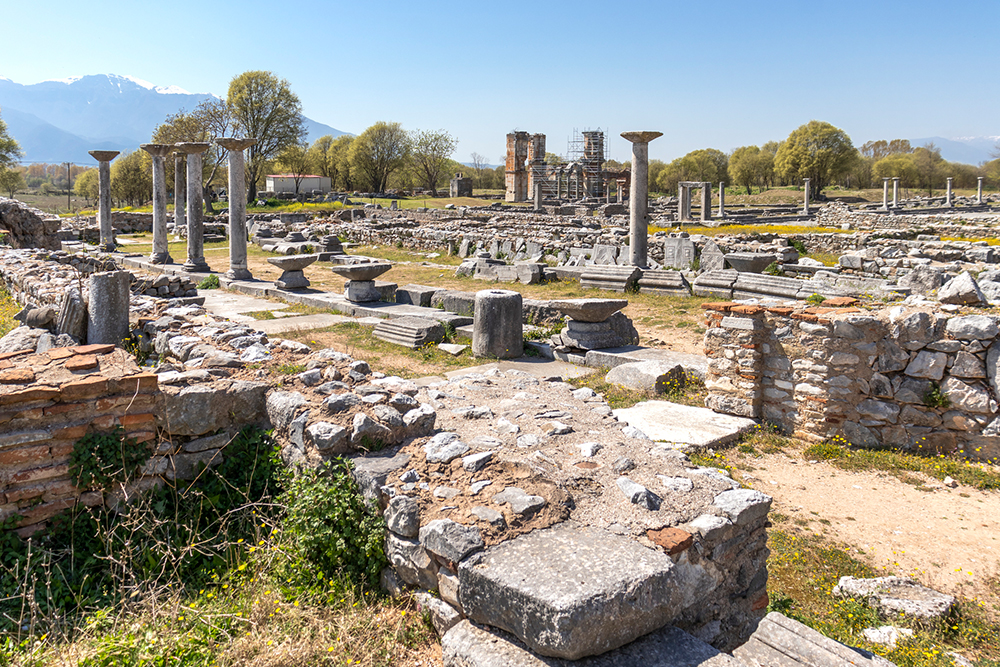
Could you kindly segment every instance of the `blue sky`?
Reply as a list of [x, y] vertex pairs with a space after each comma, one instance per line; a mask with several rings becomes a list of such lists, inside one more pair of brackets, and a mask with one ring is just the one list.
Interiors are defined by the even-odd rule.
[[611, 137], [611, 157], [626, 160], [630, 149], [618, 133], [628, 130], [659, 130], [665, 135], [650, 145], [650, 157], [669, 160], [698, 148], [729, 149], [779, 139], [810, 119], [826, 120], [847, 131], [857, 146], [870, 139], [1000, 135], [1000, 88], [995, 81], [997, 3], [972, 0], [957, 6], [923, 1], [798, 3], [507, 0], [503, 2], [450, 1], [300, 2], [173, 0], [167, 3], [48, 0], [42, 9], [33, 2], [4, 3], [5, 36], [0, 75], [25, 84], [83, 74], [113, 73], [133, 76], [156, 84], [224, 95], [231, 78], [244, 70], [267, 69], [288, 80], [301, 99], [306, 116], [355, 134], [377, 120], [398, 121], [407, 129], [446, 129], [461, 142], [454, 158], [467, 162], [473, 150], [499, 164], [506, 133], [516, 129], [547, 134], [549, 152], [564, 153], [572, 129], [605, 129]]

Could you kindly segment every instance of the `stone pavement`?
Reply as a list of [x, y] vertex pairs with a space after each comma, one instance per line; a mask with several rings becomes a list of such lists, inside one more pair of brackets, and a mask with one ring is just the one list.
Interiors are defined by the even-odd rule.
[[751, 419], [716, 413], [710, 409], [682, 405], [665, 401], [644, 401], [631, 408], [614, 410], [613, 413], [616, 418], [639, 430], [652, 440], [669, 442], [677, 445], [701, 449], [720, 446], [733, 441], [741, 434], [753, 428], [757, 423]]

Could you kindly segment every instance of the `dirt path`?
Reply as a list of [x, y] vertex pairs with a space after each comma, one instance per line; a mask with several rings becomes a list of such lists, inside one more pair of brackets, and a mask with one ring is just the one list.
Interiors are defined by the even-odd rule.
[[799, 452], [790, 450], [786, 453], [769, 454], [758, 458], [739, 456], [737, 461], [754, 469], [741, 475], [752, 486], [774, 497], [772, 512], [787, 515], [792, 523], [849, 545], [856, 556], [888, 574], [909, 575], [936, 589], [976, 597], [988, 590], [988, 581], [1000, 572], [1000, 493], [978, 491], [970, 487], [946, 488], [937, 480], [928, 480], [925, 485], [933, 490], [920, 490], [885, 473], [843, 471], [825, 462], [811, 463], [802, 459]]

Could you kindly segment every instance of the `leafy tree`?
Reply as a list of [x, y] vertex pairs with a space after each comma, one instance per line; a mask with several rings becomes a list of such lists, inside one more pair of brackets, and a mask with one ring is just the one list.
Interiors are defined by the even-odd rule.
[[912, 187], [917, 185], [920, 178], [913, 155], [908, 153], [899, 153], [886, 156], [876, 162], [872, 168], [873, 176], [877, 179], [898, 177], [903, 187]]
[[284, 148], [279, 155], [277, 161], [278, 169], [291, 175], [295, 186], [295, 195], [299, 194], [301, 182], [304, 177], [311, 169], [311, 158], [308, 145], [304, 143], [300, 144], [292, 144]]
[[817, 195], [830, 183], [849, 172], [858, 158], [858, 154], [849, 137], [844, 131], [828, 123], [813, 120], [793, 131], [779, 149], [775, 159], [776, 170], [785, 178], [795, 181], [810, 177], [813, 192]]
[[484, 183], [484, 175], [487, 170], [488, 172], [487, 158], [480, 154], [474, 152], [470, 155], [475, 176], [475, 185], [479, 188], [485, 188]]
[[254, 198], [267, 161], [274, 159], [281, 151], [290, 145], [300, 144], [306, 134], [299, 97], [291, 91], [288, 81], [277, 77], [273, 73], [265, 71], [247, 71], [233, 78], [230, 83], [226, 99], [227, 110], [231, 114], [235, 132], [256, 139], [256, 143], [247, 149], [247, 188], [248, 202]]
[[759, 180], [758, 164], [761, 151], [759, 147], [755, 146], [746, 146], [735, 149], [729, 158], [728, 167], [728, 174], [730, 182], [736, 185], [742, 184], [746, 187], [747, 195], [751, 194], [751, 186]]
[[917, 148], [913, 152], [914, 164], [919, 177], [919, 181], [922, 187], [926, 188], [929, 196], [933, 194], [933, 189], [936, 184], [940, 166], [943, 165], [944, 161], [940, 153], [940, 149], [932, 142]]
[[0, 168], [0, 191], [8, 193], [9, 197], [13, 198], [17, 190], [25, 188], [25, 183], [21, 170], [14, 168]]
[[120, 205], [139, 206], [152, 198], [152, 163], [150, 155], [141, 149], [120, 156], [111, 164], [111, 195]]
[[390, 176], [406, 165], [411, 149], [409, 136], [400, 123], [379, 121], [368, 128], [351, 143], [349, 154], [352, 173], [359, 182], [373, 192], [384, 192]]
[[995, 187], [1000, 186], [1000, 157], [987, 163], [982, 167], [983, 175], [987, 180], [991, 184]]
[[437, 186], [445, 172], [445, 168], [457, 146], [457, 140], [444, 130], [431, 131], [427, 130], [416, 130], [410, 134], [411, 154], [412, 159], [424, 188], [432, 191], [433, 196], [437, 197]]
[[15, 163], [23, 154], [19, 144], [8, 132], [6, 123], [0, 117], [0, 168], [11, 168]]
[[99, 174], [97, 169], [92, 168], [80, 174], [76, 179], [74, 186], [74, 193], [79, 197], [85, 198], [88, 202], [96, 200], [99, 196]]

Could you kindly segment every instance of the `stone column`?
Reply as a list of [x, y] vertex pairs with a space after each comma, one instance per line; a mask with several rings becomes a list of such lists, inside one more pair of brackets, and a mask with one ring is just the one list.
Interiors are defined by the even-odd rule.
[[718, 218], [725, 218], [725, 182], [720, 182], [719, 187], [720, 188], [719, 195]]
[[953, 207], [953, 177], [948, 177], [947, 180], [946, 198], [945, 207]]
[[[89, 277], [89, 294], [87, 340], [88, 344], [118, 344], [129, 335], [129, 311], [131, 274], [127, 271], [96, 272]], [[160, 164], [163, 165], [163, 156], [160, 156]], [[172, 147], [166, 146], [167, 151]]]
[[617, 204], [624, 204], [624, 183], [617, 181], [616, 184], [616, 192]]
[[543, 190], [542, 185], [539, 181], [534, 184], [534, 207], [536, 211], [542, 209], [543, 195]]
[[247, 265], [246, 199], [244, 150], [256, 142], [255, 138], [219, 138], [215, 142], [228, 151], [228, 171], [229, 175], [228, 188], [230, 269], [225, 275], [232, 280], [247, 280], [252, 278]]
[[[112, 252], [116, 248], [111, 215], [110, 172], [110, 161], [119, 155], [119, 151], [107, 151], [95, 150], [88, 153], [99, 162], [99, 188], [98, 219], [100, 234], [100, 249], [105, 252]], [[980, 193], [982, 180], [980, 178]]]
[[183, 266], [185, 270], [195, 272], [207, 272], [211, 271], [204, 258], [203, 198], [202, 179], [202, 155], [211, 145], [207, 143], [197, 142], [185, 142], [177, 144], [177, 148], [187, 154], [187, 260]]
[[711, 204], [710, 200], [711, 194], [711, 183], [707, 182], [702, 183], [701, 194], [701, 221], [704, 222], [711, 220]]
[[810, 178], [804, 178], [804, 206], [803, 211], [804, 215], [810, 215], [810, 210], [809, 206], [810, 204]]
[[152, 250], [149, 258], [152, 263], [159, 264], [173, 263], [173, 260], [169, 254], [166, 221], [167, 214], [166, 203], [165, 158], [175, 147], [169, 144], [144, 144], [140, 147], [152, 156], [153, 198], [153, 235]]
[[175, 185], [174, 194], [174, 226], [175, 234], [179, 233], [181, 228], [186, 227], [186, 199], [187, 195], [186, 180], [186, 156], [184, 153], [174, 152], [174, 181]]
[[888, 210], [888, 188], [890, 177], [883, 177], [883, 201], [882, 210]]
[[977, 182], [977, 204], [983, 204], [983, 177], [978, 177]]
[[893, 187], [892, 208], [897, 208], [899, 201], [898, 197], [899, 189], [900, 177], [892, 177]]
[[661, 136], [662, 132], [650, 131], [621, 132], [621, 136], [632, 143], [630, 214], [630, 263], [634, 266], [647, 267], [648, 217], [648, 143]]
[[486, 357], [503, 359], [520, 357], [523, 353], [522, 295], [516, 291], [502, 290], [483, 290], [475, 294], [472, 352], [475, 357]]

